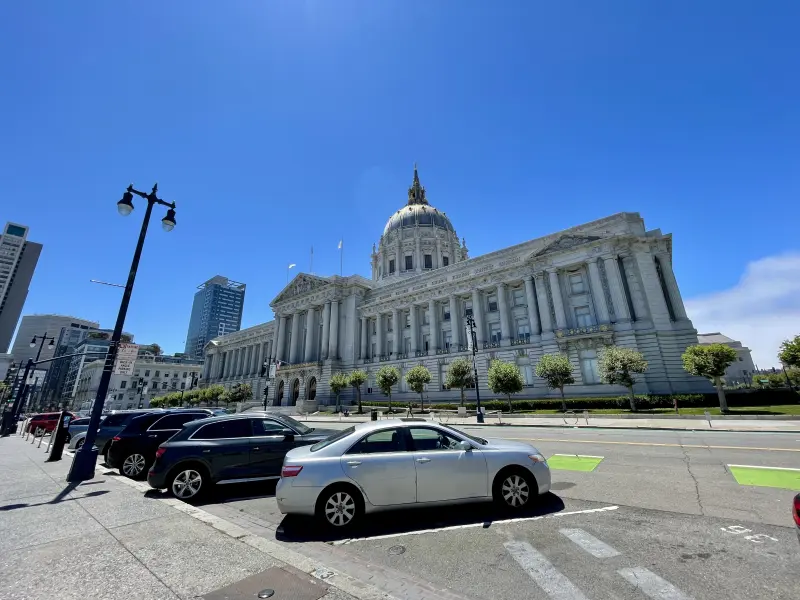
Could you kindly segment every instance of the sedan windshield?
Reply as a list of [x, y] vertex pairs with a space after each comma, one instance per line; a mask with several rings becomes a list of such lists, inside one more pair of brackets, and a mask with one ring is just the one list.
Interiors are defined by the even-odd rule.
[[313, 429], [299, 422], [291, 417], [282, 414], [279, 418], [284, 422], [293, 428], [297, 431], [302, 435], [304, 435], [311, 432]]
[[355, 431], [355, 427], [349, 427], [329, 437], [322, 441], [315, 444], [310, 447], [310, 451], [314, 452], [322, 449], [339, 440], [351, 435]]
[[460, 435], [472, 441], [481, 445], [487, 445], [488, 441], [485, 439], [479, 437], [473, 436], [453, 427], [446, 425], [441, 426]]

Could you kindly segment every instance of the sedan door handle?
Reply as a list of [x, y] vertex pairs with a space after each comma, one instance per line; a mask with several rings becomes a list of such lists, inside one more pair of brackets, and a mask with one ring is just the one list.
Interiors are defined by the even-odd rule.
[[431, 459], [427, 458], [420, 458], [416, 459], [416, 462], [421, 463], [426, 463], [431, 462]]
[[253, 451], [257, 451], [261, 449], [258, 447], [253, 447], [252, 449]]
[[351, 466], [358, 466], [362, 464], [361, 461], [351, 460], [352, 461], [347, 461], [347, 464]]
[[147, 436], [150, 438], [155, 438], [158, 436], [155, 434], [151, 434]]
[[201, 451], [204, 453], [209, 453], [212, 451], [209, 449], [205, 449]]

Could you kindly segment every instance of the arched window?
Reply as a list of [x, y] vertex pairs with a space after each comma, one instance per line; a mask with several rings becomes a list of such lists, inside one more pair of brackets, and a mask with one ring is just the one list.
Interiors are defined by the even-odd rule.
[[313, 377], [308, 381], [307, 396], [308, 400], [311, 401], [315, 400], [317, 389], [317, 382], [315, 377]]
[[296, 405], [299, 398], [299, 393], [300, 383], [299, 379], [295, 379], [292, 385], [292, 400], [291, 405], [294, 406]]
[[278, 385], [278, 387], [277, 396], [275, 401], [275, 405], [279, 406], [282, 405], [282, 402], [284, 394], [284, 382], [285, 381], [281, 380]]

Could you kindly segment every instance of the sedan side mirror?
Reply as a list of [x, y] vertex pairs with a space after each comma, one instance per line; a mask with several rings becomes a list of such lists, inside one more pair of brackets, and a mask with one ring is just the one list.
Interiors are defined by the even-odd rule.
[[294, 439], [295, 433], [293, 430], [287, 429], [285, 429], [280, 432], [285, 436], [285, 437], [287, 441], [290, 441]]
[[472, 450], [472, 446], [468, 441], [464, 440], [461, 440], [458, 445], [460, 449], [466, 451], [470, 451]]

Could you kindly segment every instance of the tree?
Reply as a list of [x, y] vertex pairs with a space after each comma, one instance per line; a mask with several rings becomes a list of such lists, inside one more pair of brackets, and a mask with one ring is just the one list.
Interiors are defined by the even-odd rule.
[[717, 391], [721, 412], [728, 412], [727, 402], [721, 379], [725, 374], [726, 369], [737, 359], [737, 352], [732, 348], [720, 342], [707, 345], [696, 345], [687, 347], [681, 358], [685, 370], [692, 375], [706, 377], [714, 382]]
[[363, 410], [361, 400], [361, 393], [360, 386], [364, 384], [367, 380], [367, 374], [362, 370], [353, 370], [348, 377], [348, 381], [351, 386], [355, 388], [358, 406], [358, 414], [362, 414]]
[[165, 396], [160, 396], [162, 397], [158, 397], [152, 398], [149, 402], [149, 408], [163, 408], [166, 404], [166, 400]]
[[243, 403], [252, 401], [253, 397], [252, 388], [250, 384], [242, 383], [234, 385], [226, 395], [224, 399], [226, 406], [231, 403]]
[[632, 349], [614, 346], [610, 346], [601, 351], [598, 361], [598, 368], [601, 379], [604, 383], [612, 385], [620, 385], [628, 387], [631, 410], [636, 411], [635, 398], [633, 388], [636, 382], [635, 375], [644, 373], [648, 369], [648, 364], [641, 353]]
[[329, 383], [332, 394], [335, 394], [336, 400], [335, 412], [340, 413], [340, 392], [349, 386], [349, 381], [347, 376], [342, 373], [336, 373], [331, 376]]
[[164, 396], [165, 402], [168, 406], [172, 408], [176, 408], [181, 407], [182, 403], [182, 399], [179, 393], [169, 393]]
[[573, 368], [567, 355], [562, 354], [544, 354], [537, 364], [535, 370], [536, 376], [545, 380], [547, 385], [550, 389], [558, 389], [561, 395], [562, 411], [566, 412], [567, 408], [564, 393], [564, 385], [574, 384]]
[[201, 390], [192, 390], [184, 392], [183, 397], [183, 401], [192, 407], [199, 405], [201, 398]]
[[162, 349], [159, 344], [155, 343], [153, 343], [145, 347], [145, 350], [152, 352], [155, 356], [159, 356], [163, 353]]
[[792, 340], [785, 340], [781, 345], [781, 349], [778, 355], [779, 360], [787, 367], [793, 367], [800, 368], [800, 335], [796, 335]]
[[[431, 372], [423, 365], [418, 365], [406, 371], [405, 379], [411, 390], [420, 395], [421, 401], [421, 410], [424, 410], [424, 400], [423, 398], [424, 386], [431, 381]], [[411, 405], [409, 402], [409, 409]]]
[[225, 388], [221, 385], [213, 385], [204, 389], [202, 398], [206, 403], [209, 407], [213, 402], [217, 406], [219, 406], [219, 403], [225, 393]]
[[513, 412], [513, 407], [511, 401], [511, 394], [519, 393], [523, 390], [524, 382], [520, 371], [516, 364], [497, 360], [493, 360], [488, 371], [488, 383], [489, 387], [494, 393], [499, 394], [506, 395], [508, 400], [509, 412]]
[[398, 383], [400, 376], [398, 369], [394, 367], [386, 365], [379, 369], [376, 374], [376, 384], [383, 394], [389, 398], [388, 412], [392, 413], [391, 404], [391, 388]]
[[473, 370], [471, 362], [466, 357], [459, 357], [451, 362], [446, 373], [445, 384], [448, 388], [460, 388], [461, 406], [465, 404], [465, 388], [474, 384]]

